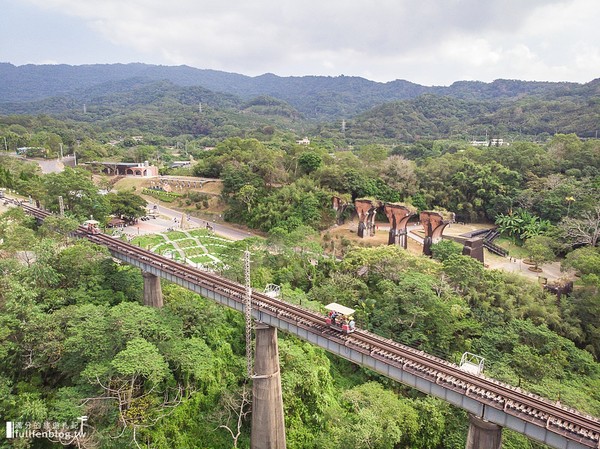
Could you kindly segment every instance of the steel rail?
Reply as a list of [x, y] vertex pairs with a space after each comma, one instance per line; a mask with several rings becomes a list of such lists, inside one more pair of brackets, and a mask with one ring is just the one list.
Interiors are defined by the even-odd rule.
[[[484, 376], [467, 373], [454, 364], [421, 351], [360, 329], [349, 335], [331, 331], [325, 324], [322, 316], [305, 308], [278, 300], [258, 292], [252, 292], [252, 304], [259, 311], [274, 314], [278, 318], [322, 335], [328, 339], [343, 343], [344, 345], [437, 384], [475, 399], [479, 402], [521, 419], [544, 427], [548, 430], [592, 448], [600, 448], [600, 420], [531, 393]], [[226, 296], [242, 304], [245, 288], [241, 285], [220, 276], [191, 267], [103, 234], [89, 234], [82, 225], [77, 234], [118, 253], [131, 257], [184, 280]], [[18, 204], [27, 212], [41, 220], [53, 214], [24, 204]]]
[[[387, 362], [424, 378], [428, 378], [438, 384], [471, 397], [475, 397], [480, 402], [546, 428], [590, 447], [600, 447], [595, 443], [600, 440], [600, 420], [567, 407], [561, 406], [549, 400], [533, 394], [524, 392], [517, 388], [486, 377], [473, 375], [465, 372], [455, 365], [426, 353], [365, 331], [359, 329], [352, 334], [341, 334], [337, 332], [329, 332], [331, 339], [343, 340], [345, 345], [371, 356], [379, 356]], [[217, 286], [231, 293], [232, 299], [242, 301], [244, 287], [237, 283], [213, 274], [198, 270], [134, 246], [97, 233], [87, 237], [117, 251], [125, 251], [129, 256], [138, 255], [143, 261], [158, 263], [161, 269], [169, 268], [173, 276], [184, 275], [185, 280], [190, 281], [194, 278], [205, 287]], [[325, 335], [329, 329], [324, 325], [322, 316], [299, 306], [283, 302], [257, 292], [253, 292], [253, 302], [259, 311], [267, 309], [282, 319], [286, 314], [295, 325], [302, 324]]]

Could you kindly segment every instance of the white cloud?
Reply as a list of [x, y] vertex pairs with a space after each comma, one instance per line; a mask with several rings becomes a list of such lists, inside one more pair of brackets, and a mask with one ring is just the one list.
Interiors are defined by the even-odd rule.
[[218, 69], [253, 75], [271, 72], [281, 75], [321, 74], [326, 75], [358, 75], [381, 81], [403, 78], [426, 84], [446, 84], [466, 76], [487, 81], [502, 77], [535, 79], [587, 81], [600, 75], [596, 26], [600, 5], [596, 0], [392, 0], [306, 0], [299, 2], [280, 0], [231, 0], [224, 2], [201, 0], [98, 0], [91, 2], [76, 0], [27, 0], [33, 5], [82, 20], [110, 43], [138, 52], [140, 60]]

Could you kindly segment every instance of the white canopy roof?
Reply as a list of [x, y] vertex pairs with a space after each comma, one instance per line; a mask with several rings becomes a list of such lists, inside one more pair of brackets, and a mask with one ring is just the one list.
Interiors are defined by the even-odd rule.
[[324, 307], [328, 310], [331, 310], [339, 313], [343, 315], [352, 315], [355, 311], [355, 310], [339, 304], [335, 303], [331, 303]]
[[99, 224], [99, 222], [95, 220], [88, 220], [84, 222], [85, 225], [90, 224], [94, 225], [95, 224]]

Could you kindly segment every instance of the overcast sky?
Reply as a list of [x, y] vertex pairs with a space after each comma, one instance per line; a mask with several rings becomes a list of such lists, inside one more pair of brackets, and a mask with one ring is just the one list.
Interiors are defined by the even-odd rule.
[[326, 0], [27, 0], [0, 0], [0, 61], [17, 65], [54, 63], [78, 64], [139, 62], [168, 65], [187, 65], [199, 68], [221, 70], [253, 76], [270, 72], [281, 76], [322, 75], [354, 75], [381, 82], [402, 79], [426, 85], [448, 85], [457, 80], [479, 80], [488, 82], [500, 78], [528, 80], [588, 82], [600, 76], [600, 0]]

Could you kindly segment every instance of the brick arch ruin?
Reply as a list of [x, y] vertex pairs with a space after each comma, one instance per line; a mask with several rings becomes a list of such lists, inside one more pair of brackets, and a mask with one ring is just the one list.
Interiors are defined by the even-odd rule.
[[[357, 235], [362, 238], [374, 236], [376, 231], [375, 219], [377, 211], [385, 214], [389, 222], [390, 226], [388, 245], [399, 245], [406, 249], [408, 236], [407, 226], [410, 219], [416, 216], [418, 210], [410, 204], [400, 203], [384, 203], [378, 200], [364, 198], [355, 200], [354, 205], [359, 221]], [[451, 212], [437, 211], [421, 211], [418, 217], [425, 233], [423, 244], [423, 254], [431, 256], [431, 244], [441, 241], [444, 229], [451, 223], [455, 222], [455, 214]], [[332, 205], [335, 211], [338, 224], [340, 224], [340, 216], [349, 204], [339, 197], [333, 196]]]
[[432, 255], [431, 250], [431, 246], [433, 243], [437, 243], [442, 240], [442, 235], [445, 228], [451, 223], [455, 221], [455, 214], [453, 213], [430, 211], [422, 211], [419, 217], [422, 225], [425, 231], [425, 236], [423, 244], [423, 254], [430, 256]]
[[376, 228], [375, 225], [375, 218], [377, 211], [382, 205], [381, 201], [366, 199], [357, 199], [355, 202], [355, 209], [357, 213], [359, 221], [358, 230], [358, 237], [365, 238], [365, 231], [367, 236], [374, 236]]
[[401, 246], [405, 249], [407, 249], [407, 225], [409, 220], [416, 215], [416, 208], [407, 204], [399, 203], [386, 203], [384, 206], [384, 212], [387, 217], [390, 224], [390, 228], [388, 241], [388, 245], [393, 245], [397, 244]]

